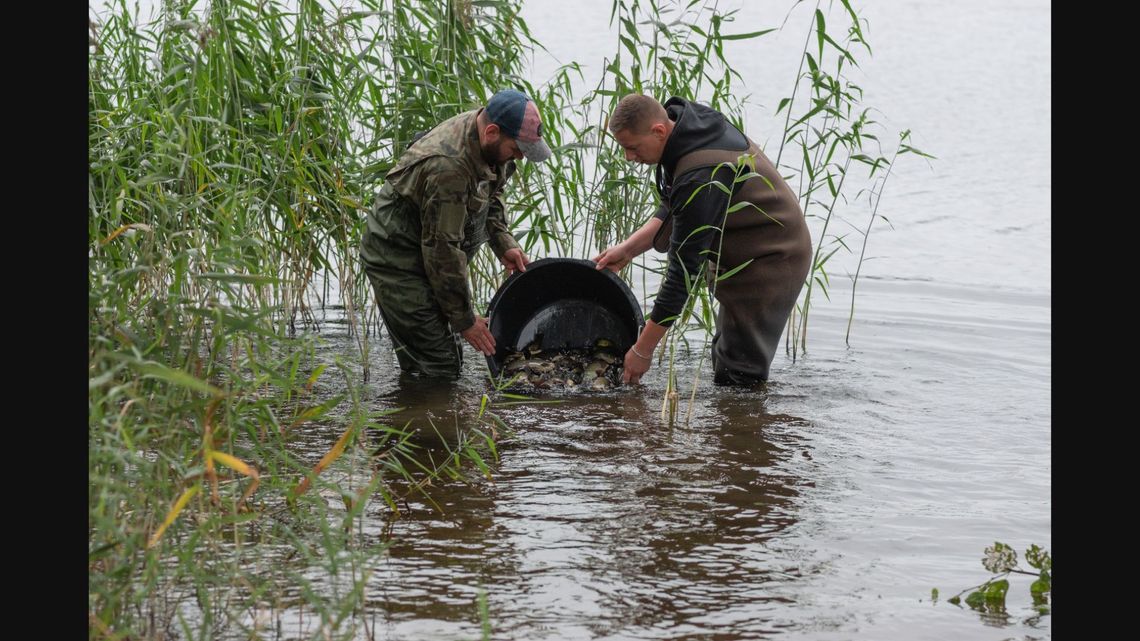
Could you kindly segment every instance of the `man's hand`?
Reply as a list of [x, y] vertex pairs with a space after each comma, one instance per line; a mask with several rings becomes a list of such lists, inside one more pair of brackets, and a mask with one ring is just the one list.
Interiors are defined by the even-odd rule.
[[474, 324], [460, 333], [463, 338], [473, 347], [478, 351], [486, 355], [493, 355], [495, 352], [495, 340], [489, 329], [485, 318], [476, 314]]
[[598, 270], [605, 269], [609, 269], [614, 272], [618, 272], [623, 268], [630, 263], [633, 257], [625, 247], [623, 243], [609, 248], [604, 251], [592, 259], [597, 265]]
[[505, 252], [500, 261], [508, 270], [512, 274], [516, 271], [525, 272], [530, 260], [522, 250], [518, 248], [511, 248]]
[[[632, 347], [625, 354], [622, 376], [622, 380], [624, 384], [639, 384], [641, 378], [650, 368], [652, 363], [651, 359], [643, 358], [634, 352], [634, 348]], [[647, 355], [652, 357], [652, 349]]]

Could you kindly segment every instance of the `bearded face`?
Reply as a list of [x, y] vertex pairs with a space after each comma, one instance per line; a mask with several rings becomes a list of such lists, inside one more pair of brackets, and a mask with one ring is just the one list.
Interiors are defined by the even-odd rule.
[[519, 160], [524, 157], [522, 152], [514, 139], [500, 132], [498, 138], [495, 142], [487, 143], [481, 145], [481, 151], [484, 158], [489, 164], [496, 165], [500, 165], [511, 159]]

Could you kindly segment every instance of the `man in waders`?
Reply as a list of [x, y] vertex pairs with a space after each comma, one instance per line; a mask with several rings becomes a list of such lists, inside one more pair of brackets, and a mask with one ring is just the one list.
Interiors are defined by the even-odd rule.
[[456, 333], [481, 353], [494, 354], [495, 342], [485, 319], [474, 312], [466, 267], [482, 244], [486, 242], [508, 271], [524, 271], [529, 260], [509, 231], [501, 195], [506, 182], [515, 171], [515, 160], [545, 161], [552, 153], [543, 139], [537, 106], [523, 93], [507, 89], [493, 95], [485, 107], [462, 113], [441, 123], [413, 142], [389, 172], [370, 212], [360, 246], [360, 256], [394, 346], [401, 370], [432, 376], [456, 377], [460, 372], [463, 354]]
[[[668, 268], [643, 331], [624, 359], [623, 382], [636, 384], [648, 369], [656, 346], [682, 310], [689, 297], [688, 280], [696, 278], [704, 262], [707, 280], [720, 304], [712, 346], [714, 383], [748, 385], [767, 380], [779, 339], [807, 275], [812, 251], [810, 236], [796, 196], [756, 144], [714, 109], [675, 96], [662, 105], [650, 96], [631, 94], [621, 99], [610, 118], [609, 128], [630, 161], [656, 165], [656, 185], [661, 203], [655, 215], [628, 239], [593, 258], [599, 268], [617, 271], [651, 247], [668, 253]], [[759, 175], [735, 184], [735, 166], [744, 154]], [[709, 183], [714, 180], [731, 189], [731, 195]], [[745, 267], [721, 281], [715, 279], [747, 263]]]

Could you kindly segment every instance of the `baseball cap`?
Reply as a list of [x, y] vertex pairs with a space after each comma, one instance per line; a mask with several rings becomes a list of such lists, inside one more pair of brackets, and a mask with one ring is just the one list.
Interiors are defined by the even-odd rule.
[[552, 152], [541, 136], [542, 125], [537, 107], [525, 94], [516, 90], [507, 89], [494, 93], [484, 109], [490, 121], [499, 126], [502, 132], [514, 139], [525, 157], [532, 162], [543, 162], [551, 156]]

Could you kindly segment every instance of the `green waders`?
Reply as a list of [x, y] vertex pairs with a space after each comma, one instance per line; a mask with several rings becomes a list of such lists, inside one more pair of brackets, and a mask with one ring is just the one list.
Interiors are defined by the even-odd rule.
[[410, 372], [417, 372], [430, 376], [455, 377], [459, 375], [462, 362], [462, 350], [459, 335], [452, 332], [449, 324], [442, 314], [430, 286], [426, 280], [408, 279], [407, 274], [366, 267], [366, 274], [373, 287], [382, 318], [391, 338], [401, 369]]
[[462, 340], [451, 328], [439, 305], [424, 271], [419, 242], [420, 226], [412, 205], [385, 186], [378, 194], [371, 214], [366, 218], [367, 226], [362, 236], [360, 254], [366, 275], [373, 288], [383, 321], [392, 340], [401, 370], [430, 376], [458, 377], [462, 364]]

